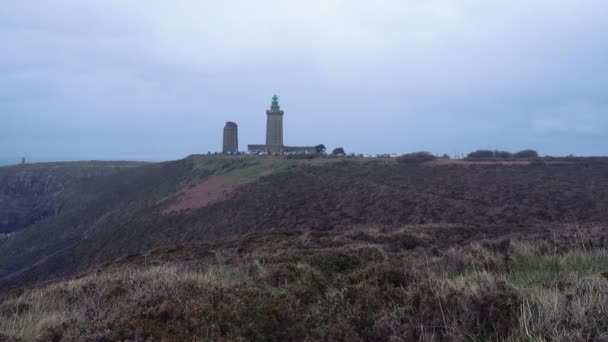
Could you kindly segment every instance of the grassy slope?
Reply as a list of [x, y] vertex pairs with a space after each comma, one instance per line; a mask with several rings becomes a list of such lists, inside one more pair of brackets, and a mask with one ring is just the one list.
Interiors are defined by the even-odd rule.
[[[179, 161], [147, 165], [127, 170], [118, 174], [111, 174], [66, 188], [54, 195], [69, 204], [61, 214], [28, 227], [8, 238], [0, 241], [3, 252], [0, 256], [0, 283], [12, 281], [15, 277], [27, 282], [45, 279], [78, 269], [99, 261], [105, 261], [140, 248], [139, 240], [143, 242], [142, 246], [163, 244], [162, 226], [171, 222], [164, 219], [160, 209], [195, 184], [218, 175], [227, 176], [229, 186], [241, 185], [268, 174], [289, 168], [302, 162], [285, 160], [241, 157], [231, 158], [220, 156], [192, 156]], [[161, 234], [149, 235], [152, 230], [161, 230]], [[318, 163], [318, 161], [307, 161], [304, 163]]]
[[[0, 280], [0, 288], [30, 283], [83, 270], [92, 265], [108, 262], [125, 255], [133, 254], [161, 246], [189, 241], [204, 241], [229, 235], [273, 228], [316, 228], [349, 227], [362, 224], [387, 226], [432, 223], [455, 223], [511, 230], [519, 226], [541, 226], [558, 222], [608, 222], [608, 176], [606, 163], [579, 163], [552, 165], [476, 165], [406, 166], [384, 161], [363, 162], [326, 159], [301, 161], [269, 158], [207, 156], [193, 156], [180, 161], [145, 166], [120, 175], [106, 177], [75, 191], [94, 195], [94, 200], [78, 209], [32, 227], [2, 244], [5, 254], [0, 256], [0, 277], [19, 270], [26, 270]], [[226, 201], [191, 212], [167, 215], [162, 210], [197, 183], [219, 175], [223, 176], [227, 187], [242, 186]]]
[[143, 255], [129, 257], [78, 278], [41, 286], [28, 291], [9, 294], [0, 299], [0, 333], [26, 340], [143, 340], [192, 341], [200, 339], [266, 341], [300, 340], [435, 341], [451, 340], [494, 341], [502, 340], [569, 341], [602, 340], [608, 337], [606, 314], [608, 286], [608, 237], [605, 226], [573, 226], [541, 232], [531, 229], [488, 237], [490, 229], [464, 230], [460, 239], [453, 240], [452, 235], [462, 227], [409, 226], [396, 228], [355, 227], [345, 230], [335, 229], [322, 231], [311, 229], [273, 230], [224, 239], [213, 243], [167, 247]]

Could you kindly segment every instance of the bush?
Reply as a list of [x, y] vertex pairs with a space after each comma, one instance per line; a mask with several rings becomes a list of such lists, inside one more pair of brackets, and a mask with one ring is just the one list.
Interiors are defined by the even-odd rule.
[[539, 158], [539, 155], [537, 151], [528, 149], [529, 150], [523, 150], [518, 152], [514, 154], [513, 155], [514, 158], [531, 159]]
[[315, 149], [316, 153], [321, 154], [326, 152], [326, 148], [324, 144], [320, 144], [320, 145], [315, 146]]
[[398, 163], [411, 164], [416, 164], [423, 163], [436, 160], [437, 158], [432, 154], [428, 152], [417, 152], [413, 153], [407, 154], [401, 156], [397, 158]]
[[494, 151], [488, 150], [477, 150], [477, 151], [469, 153], [467, 157], [470, 158], [494, 158]]
[[507, 159], [512, 157], [512, 153], [505, 151], [480, 150], [475, 151], [468, 154], [468, 158], [481, 159], [498, 158], [503, 159]]
[[344, 148], [340, 147], [339, 148], [335, 148], [332, 152], [332, 155], [346, 155]]
[[495, 151], [495, 157], [498, 158], [505, 159], [512, 158], [512, 153], [511, 153], [507, 151]]

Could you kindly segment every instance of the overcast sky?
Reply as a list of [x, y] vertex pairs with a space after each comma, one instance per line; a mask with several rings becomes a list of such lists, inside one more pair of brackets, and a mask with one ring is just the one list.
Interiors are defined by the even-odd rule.
[[549, 155], [608, 155], [608, 1], [604, 0], [366, 0], [239, 1], [221, 0], [21, 0], [4, 2], [0, 8], [0, 157], [26, 156], [36, 159], [129, 159], [152, 160], [173, 159], [196, 153], [220, 150], [223, 125], [230, 120], [239, 124], [241, 150], [248, 144], [265, 143], [265, 112], [276, 92], [285, 111], [285, 144], [306, 145], [322, 143], [331, 148], [343, 145], [347, 152], [375, 153], [426, 150], [436, 153], [466, 153], [479, 148], [517, 150], [531, 147]]

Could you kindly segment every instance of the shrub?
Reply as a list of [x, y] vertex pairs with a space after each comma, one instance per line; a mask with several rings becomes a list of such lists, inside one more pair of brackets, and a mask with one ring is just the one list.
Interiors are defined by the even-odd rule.
[[469, 153], [467, 157], [470, 158], [494, 158], [494, 151], [488, 150], [477, 150], [477, 151]]
[[417, 152], [413, 153], [407, 154], [401, 156], [397, 158], [398, 163], [411, 164], [416, 164], [423, 163], [436, 160], [437, 158], [432, 154], [428, 152]]
[[335, 148], [332, 152], [333, 155], [344, 155], [346, 154], [344, 148], [340, 147], [339, 148]]
[[539, 158], [539, 155], [537, 151], [528, 149], [529, 150], [523, 150], [518, 152], [514, 154], [513, 155], [514, 158], [531, 159]]
[[480, 150], [475, 151], [468, 154], [468, 158], [481, 159], [496, 158], [507, 159], [512, 157], [512, 153], [505, 151]]
[[505, 159], [512, 158], [512, 153], [511, 153], [507, 151], [495, 151], [495, 157], [498, 158]]
[[[482, 341], [507, 340], [518, 321], [520, 309], [523, 301], [520, 295], [514, 287], [492, 274], [482, 271], [451, 279], [432, 278], [413, 287], [411, 295], [413, 307], [421, 329], [420, 333], [426, 337], [420, 340], [465, 340]], [[435, 330], [435, 326], [445, 328]], [[428, 335], [436, 335], [433, 339]]]

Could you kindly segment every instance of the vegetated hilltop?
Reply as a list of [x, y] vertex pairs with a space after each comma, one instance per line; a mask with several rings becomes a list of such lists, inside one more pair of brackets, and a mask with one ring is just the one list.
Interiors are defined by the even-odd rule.
[[605, 340], [608, 336], [605, 311], [608, 304], [608, 237], [605, 224], [547, 228], [523, 227], [511, 230], [453, 225], [422, 226], [382, 227], [366, 226], [326, 229], [299, 228], [266, 230], [200, 244], [177, 245], [127, 257], [78, 277], [0, 296], [0, 336], [28, 341], [81, 341], [197, 341], [202, 340], [293, 341], [316, 340], [339, 341], [488, 341], [557, 340], [570, 341]]
[[[13, 232], [60, 213], [66, 207], [72, 205], [71, 201], [81, 201], [83, 198], [74, 198], [70, 193], [71, 188], [99, 177], [119, 172], [125, 169], [143, 165], [142, 163], [130, 162], [71, 162], [67, 163], [53, 163], [27, 164], [14, 166], [0, 167], [0, 234]], [[80, 194], [87, 197], [86, 193]]]
[[0, 288], [10, 288], [85, 271], [88, 267], [109, 262], [117, 258], [168, 245], [194, 241], [204, 241], [253, 231], [277, 228], [319, 229], [346, 228], [356, 225], [393, 226], [436, 223], [491, 227], [508, 231], [514, 227], [544, 226], [566, 223], [608, 223], [608, 163], [601, 160], [552, 163], [496, 164], [463, 166], [458, 164], [401, 165], [393, 161], [373, 160], [314, 159], [301, 161], [276, 158], [210, 156], [192, 156], [179, 161], [148, 165], [85, 183], [74, 192], [94, 194], [92, 200], [52, 218], [29, 227], [0, 243]]

